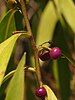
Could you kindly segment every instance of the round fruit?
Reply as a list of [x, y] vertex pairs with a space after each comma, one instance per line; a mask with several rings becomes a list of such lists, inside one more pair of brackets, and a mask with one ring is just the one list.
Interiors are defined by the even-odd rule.
[[61, 55], [61, 49], [57, 47], [53, 47], [52, 49], [51, 47], [50, 53], [50, 57], [53, 59], [58, 59]]
[[36, 96], [42, 98], [40, 99], [44, 100], [47, 93], [45, 88], [44, 87], [40, 87], [35, 90], [35, 94]]
[[49, 60], [50, 58], [50, 53], [49, 55], [50, 51], [48, 50], [42, 50], [44, 49], [40, 50], [38, 54], [39, 58], [43, 61]]

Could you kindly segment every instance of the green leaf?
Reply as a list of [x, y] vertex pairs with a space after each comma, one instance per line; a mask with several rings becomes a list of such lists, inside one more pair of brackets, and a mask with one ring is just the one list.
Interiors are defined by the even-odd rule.
[[45, 100], [57, 100], [57, 98], [53, 92], [47, 85], [43, 85], [47, 92], [47, 98], [46, 96]]
[[5, 75], [3, 79], [2, 84], [8, 80], [8, 79], [12, 77], [16, 70], [14, 70], [10, 72], [6, 75]]
[[75, 6], [72, 0], [58, 0], [59, 2], [59, 4], [60, 10], [67, 22], [72, 29], [74, 33], [75, 31]]
[[16, 30], [14, 16], [14, 12], [15, 14], [16, 10], [11, 10], [9, 11], [8, 11], [6, 15], [4, 17], [0, 23], [0, 43], [4, 41], [6, 39], [12, 35], [12, 32]]
[[4, 100], [13, 100], [13, 96], [14, 98], [14, 100], [24, 100], [24, 67], [26, 58], [26, 54], [25, 53], [19, 63], [15, 73], [9, 84], [6, 96], [6, 99]]
[[[17, 70], [12, 70], [12, 71], [8, 73], [8, 74], [4, 76], [2, 84], [8, 80], [10, 78], [11, 78], [16, 71]], [[29, 67], [28, 70], [32, 72], [35, 72], [35, 69], [31, 67]], [[24, 71], [26, 68], [27, 67], [24, 67]]]
[[54, 77], [56, 81], [56, 86], [59, 90], [60, 89], [59, 76], [58, 68], [58, 64], [57, 60], [53, 60], [53, 66], [52, 66]]
[[22, 31], [23, 29], [24, 31], [25, 26], [24, 28], [25, 25], [23, 23], [23, 15], [18, 11], [16, 11], [14, 15], [15, 21], [16, 30]]
[[10, 57], [14, 47], [15, 43], [17, 39], [21, 34], [16, 34], [12, 36], [11, 37], [0, 44], [0, 86], [2, 83], [2, 81], [7, 67]]
[[39, 45], [46, 41], [51, 40], [52, 40], [52, 38], [55, 26], [57, 22], [57, 15], [56, 14], [54, 5], [52, 1], [49, 1], [41, 16], [41, 17], [39, 25], [37, 32], [37, 36], [36, 41], [37, 45]]
[[[71, 75], [68, 65], [69, 61], [65, 58], [60, 57], [57, 61], [58, 62], [53, 62], [57, 64], [53, 64], [53, 66], [52, 66], [55, 79], [57, 83], [56, 83], [60, 91], [61, 99], [62, 100], [69, 100], [70, 93], [71, 89], [70, 91], [70, 85]], [[65, 34], [65, 30], [64, 32], [63, 29], [60, 23], [58, 23], [56, 28], [54, 36], [53, 41], [54, 42], [56, 46], [61, 48], [62, 52], [64, 52], [65, 55], [67, 52], [67, 55], [71, 55], [67, 42], [68, 41], [70, 40], [66, 38], [68, 38], [68, 33]]]
[[61, 100], [69, 100], [71, 91], [70, 88], [70, 87], [71, 73], [68, 66], [68, 62], [67, 59], [59, 59], [58, 62], [58, 71], [59, 79], [59, 83], [56, 83], [60, 85], [60, 86]]

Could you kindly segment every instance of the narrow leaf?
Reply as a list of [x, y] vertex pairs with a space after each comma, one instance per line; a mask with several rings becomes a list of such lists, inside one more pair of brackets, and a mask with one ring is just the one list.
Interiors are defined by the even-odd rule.
[[[2, 84], [8, 80], [10, 78], [11, 78], [16, 71], [17, 70], [12, 70], [12, 71], [8, 73], [8, 74], [4, 76]], [[35, 72], [35, 69], [31, 67], [29, 67], [28, 70], [32, 72]], [[26, 68], [27, 67], [24, 67], [24, 71]]]
[[60, 93], [61, 97], [61, 100], [69, 100], [71, 91], [70, 87], [71, 73], [69, 70], [68, 63], [67, 59], [59, 59], [58, 62], [58, 69], [59, 79], [60, 91], [61, 95]]
[[[52, 40], [52, 38], [54, 30], [57, 20], [57, 16], [55, 10], [54, 5], [52, 1], [49, 1], [41, 16], [40, 22], [39, 25], [37, 32], [37, 37], [36, 41], [37, 45], [39, 45], [46, 41], [51, 40]], [[43, 37], [43, 38], [42, 39], [42, 37]]]
[[53, 60], [53, 67], [52, 65], [54, 77], [56, 81], [56, 86], [59, 90], [60, 89], [59, 76], [58, 68], [58, 64], [57, 60]]
[[45, 100], [57, 100], [57, 98], [53, 92], [47, 85], [43, 85], [47, 92], [47, 98], [46, 96]]
[[4, 100], [13, 100], [13, 96], [14, 98], [14, 100], [24, 100], [24, 70], [25, 60], [26, 58], [25, 53], [19, 63], [15, 73], [9, 84], [6, 96], [6, 99]]
[[8, 80], [8, 79], [12, 77], [16, 70], [14, 70], [10, 72], [6, 75], [5, 75], [3, 79], [2, 84]]
[[[56, 86], [60, 86], [57, 88], [59, 88], [61, 97], [61, 100], [69, 100], [70, 92], [70, 86], [71, 74], [69, 70], [68, 64], [68, 60], [65, 58], [60, 57], [57, 61], [55, 65], [54, 63], [53, 66], [52, 66], [55, 79], [58, 85]], [[69, 48], [67, 42], [67, 38], [64, 37], [68, 37], [68, 34], [64, 34], [66, 33], [62, 30], [64, 29], [62, 28], [60, 23], [58, 23], [57, 25], [57, 29], [56, 27], [54, 38], [53, 41], [56, 45], [56, 46], [61, 48], [62, 52], [63, 53], [71, 56]]]
[[6, 39], [12, 35], [12, 32], [16, 30], [14, 16], [14, 12], [15, 14], [16, 10], [11, 10], [7, 12], [7, 13], [1, 21], [0, 24], [0, 43], [4, 41]]
[[14, 47], [15, 43], [17, 39], [20, 35], [21, 34], [18, 34], [14, 35], [5, 41], [0, 44], [0, 86], [2, 83], [2, 81], [7, 67], [11, 54]]
[[58, 0], [59, 2], [59, 6], [61, 10], [61, 12], [69, 25], [75, 33], [75, 6], [72, 0]]

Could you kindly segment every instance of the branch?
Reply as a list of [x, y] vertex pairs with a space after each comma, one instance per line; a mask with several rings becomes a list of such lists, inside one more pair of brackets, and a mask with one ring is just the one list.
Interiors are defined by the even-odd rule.
[[36, 73], [39, 85], [42, 86], [41, 74], [40, 67], [38, 54], [38, 50], [35, 43], [32, 31], [30, 25], [28, 18], [27, 12], [26, 9], [26, 2], [24, 0], [20, 0], [20, 1], [22, 12], [23, 13], [26, 26], [28, 32], [31, 36], [30, 39], [32, 47], [34, 54], [35, 63], [36, 69]]

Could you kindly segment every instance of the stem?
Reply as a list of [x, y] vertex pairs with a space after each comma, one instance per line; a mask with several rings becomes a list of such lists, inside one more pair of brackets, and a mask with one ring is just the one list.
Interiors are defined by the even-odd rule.
[[61, 54], [75, 67], [75, 60], [68, 56], [63, 53]]
[[38, 54], [38, 50], [35, 43], [32, 31], [30, 25], [28, 18], [27, 12], [26, 9], [26, 2], [24, 0], [20, 0], [21, 7], [24, 17], [24, 18], [26, 25], [28, 33], [31, 35], [30, 39], [32, 46], [32, 47], [34, 54], [35, 63], [36, 69], [36, 73], [38, 80], [39, 85], [42, 86], [41, 74], [40, 67]]

